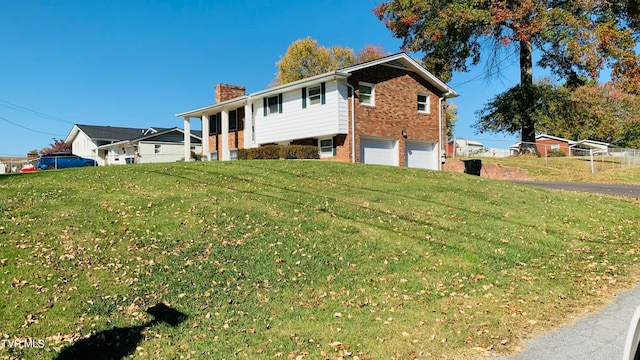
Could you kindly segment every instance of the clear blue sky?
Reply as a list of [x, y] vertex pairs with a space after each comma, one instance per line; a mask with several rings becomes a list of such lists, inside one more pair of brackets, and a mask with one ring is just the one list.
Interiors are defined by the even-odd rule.
[[[175, 117], [177, 113], [214, 103], [214, 84], [227, 83], [245, 86], [248, 93], [264, 89], [274, 80], [277, 62], [293, 41], [310, 36], [325, 47], [340, 46], [360, 50], [368, 44], [382, 45], [387, 52], [398, 53], [401, 44], [371, 12], [379, 0], [323, 0], [303, 2], [255, 0], [213, 1], [145, 1], [141, 0], [87, 1], [20, 1], [0, 1], [0, 156], [24, 156], [30, 150], [48, 147], [53, 138], [64, 139], [75, 123], [132, 127], [183, 127], [183, 119]], [[509, 143], [492, 143], [488, 141], [505, 137], [488, 134], [477, 135], [470, 126], [476, 119], [474, 113], [495, 95], [518, 83], [517, 54], [503, 60], [502, 65], [509, 65], [500, 76], [486, 80], [487, 67], [481, 64], [468, 73], [455, 73], [450, 84], [461, 96], [453, 100], [460, 110], [455, 135], [460, 138], [479, 139], [489, 146], [508, 147]], [[509, 140], [517, 141], [517, 136], [505, 136]]]

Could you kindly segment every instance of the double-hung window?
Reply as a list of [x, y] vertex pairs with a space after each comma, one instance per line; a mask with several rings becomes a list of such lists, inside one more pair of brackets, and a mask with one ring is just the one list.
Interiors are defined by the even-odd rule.
[[320, 152], [320, 156], [322, 157], [335, 156], [334, 151], [333, 137], [328, 139], [321, 139], [319, 142]]
[[282, 113], [282, 108], [283, 98], [281, 93], [277, 95], [263, 98], [263, 109], [264, 113], [263, 114], [265, 117], [272, 114]]
[[209, 116], [209, 135], [213, 135], [218, 133], [217, 124], [217, 114], [214, 114]]
[[429, 100], [429, 96], [426, 94], [417, 94], [417, 108], [418, 112], [423, 113], [429, 114], [430, 112]]
[[374, 84], [361, 82], [359, 84], [359, 100], [360, 104], [374, 106]]
[[234, 131], [238, 129], [238, 111], [236, 110], [231, 110], [233, 111], [229, 111], [229, 131]]
[[309, 91], [309, 104], [311, 105], [320, 104], [321, 98], [321, 89], [319, 85], [318, 86], [310, 87], [308, 91]]
[[313, 86], [307, 88], [307, 87], [302, 88], [302, 95], [301, 93], [302, 101], [302, 109], [307, 108], [308, 105], [311, 106], [319, 104], [326, 104], [326, 85], [324, 82], [320, 84]]

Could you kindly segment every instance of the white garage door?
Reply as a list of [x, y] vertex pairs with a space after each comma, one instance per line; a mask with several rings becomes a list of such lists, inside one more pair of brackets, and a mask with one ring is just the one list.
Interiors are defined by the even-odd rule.
[[416, 141], [408, 141], [405, 143], [406, 161], [406, 166], [414, 168], [423, 168], [427, 169], [438, 170], [436, 143], [432, 142]]
[[388, 165], [397, 166], [398, 160], [396, 144], [397, 140], [390, 139], [368, 138], [361, 138], [360, 143], [360, 159], [361, 163], [370, 164]]

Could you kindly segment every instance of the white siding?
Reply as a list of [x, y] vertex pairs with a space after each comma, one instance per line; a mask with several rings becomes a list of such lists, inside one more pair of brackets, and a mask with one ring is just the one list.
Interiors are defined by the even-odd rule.
[[72, 153], [79, 156], [93, 159], [97, 161], [99, 165], [104, 165], [104, 159], [99, 158], [97, 155], [97, 146], [83, 131], [78, 131], [77, 136], [73, 139], [72, 144]]
[[328, 136], [347, 132], [347, 117], [346, 86], [341, 85], [339, 90], [337, 81], [326, 82], [326, 90], [325, 95], [326, 103], [313, 105], [307, 104], [307, 108], [302, 108], [302, 94], [301, 89], [297, 89], [283, 93], [282, 113], [271, 114], [265, 117], [262, 98], [257, 99], [253, 102], [255, 118], [255, 134], [257, 144], [288, 141], [290, 140]]
[[[184, 144], [180, 143], [171, 143], [149, 142], [139, 142], [139, 163], [148, 163], [171, 162], [181, 161], [184, 157]], [[198, 143], [195, 147], [195, 153], [199, 155], [202, 151], [202, 146]], [[159, 153], [155, 153], [155, 145], [160, 145]]]

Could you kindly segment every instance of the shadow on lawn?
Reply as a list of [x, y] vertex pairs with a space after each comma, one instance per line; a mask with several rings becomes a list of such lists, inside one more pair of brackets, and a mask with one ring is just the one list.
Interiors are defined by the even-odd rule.
[[55, 360], [88, 359], [102, 359], [106, 360], [115, 359], [120, 359], [133, 353], [143, 338], [142, 331], [147, 328], [165, 322], [174, 327], [177, 326], [187, 318], [187, 315], [164, 304], [160, 303], [147, 309], [146, 312], [153, 316], [154, 319], [144, 324], [138, 326], [119, 328], [114, 328], [110, 330], [101, 331], [87, 338], [82, 339], [63, 349]]

